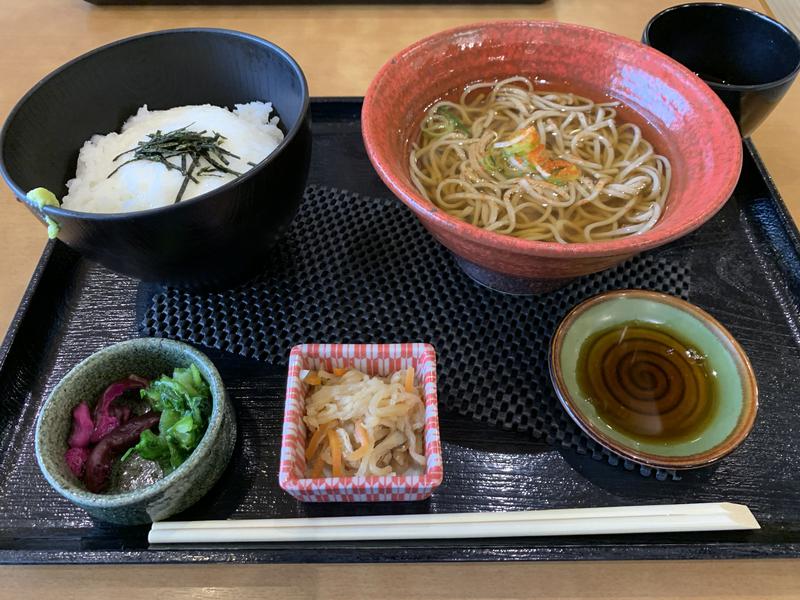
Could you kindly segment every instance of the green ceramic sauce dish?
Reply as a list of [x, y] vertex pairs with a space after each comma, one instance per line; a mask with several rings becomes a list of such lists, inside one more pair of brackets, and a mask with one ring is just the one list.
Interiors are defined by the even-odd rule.
[[[142, 338], [122, 342], [98, 351], [75, 366], [57, 385], [45, 402], [37, 418], [35, 433], [36, 459], [45, 478], [56, 491], [100, 520], [127, 525], [143, 524], [164, 519], [189, 507], [205, 495], [223, 473], [232, 454], [236, 437], [235, 415], [219, 373], [211, 361], [203, 354], [191, 346], [170, 340], [155, 338]], [[197, 446], [183, 463], [167, 475], [144, 487], [122, 493], [95, 494], [89, 492], [70, 470], [64, 458], [72, 425], [72, 409], [84, 400], [93, 405], [109, 384], [133, 374], [150, 379], [172, 373], [176, 367], [185, 368], [195, 363], [211, 392], [211, 412], [206, 430]]]
[[700, 467], [718, 461], [742, 443], [753, 427], [757, 409], [757, 384], [750, 362], [739, 344], [723, 326], [706, 312], [678, 298], [655, 292], [636, 290], [621, 290], [595, 296], [575, 307], [560, 324], [551, 342], [550, 365], [551, 379], [563, 407], [583, 430], [598, 443], [635, 462], [657, 468], [684, 469]]

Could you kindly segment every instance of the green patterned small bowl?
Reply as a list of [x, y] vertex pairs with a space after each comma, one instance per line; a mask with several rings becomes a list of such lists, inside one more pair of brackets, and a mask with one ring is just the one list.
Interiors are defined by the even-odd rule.
[[[757, 409], [757, 387], [754, 373], [747, 357], [740, 345], [722, 325], [703, 310], [678, 298], [660, 293], [640, 290], [621, 290], [598, 295], [576, 306], [560, 324], [551, 342], [550, 357], [550, 374], [556, 392], [564, 408], [587, 435], [605, 447], [635, 462], [657, 468], [678, 469], [696, 468], [713, 463], [731, 452], [745, 439], [753, 427]], [[679, 335], [703, 356], [709, 369], [715, 373], [717, 396], [714, 412], [699, 432], [679, 441], [663, 441], [633, 437], [604, 420], [589, 399], [582, 393], [577, 374], [580, 352], [585, 341], [599, 331], [635, 321], [665, 327]]]
[[[35, 449], [37, 461], [44, 476], [57, 492], [100, 520], [126, 525], [142, 524], [162, 520], [187, 508], [200, 499], [221, 476], [232, 454], [236, 436], [235, 415], [217, 369], [206, 356], [191, 346], [170, 340], [155, 338], [141, 338], [119, 343], [98, 351], [75, 366], [57, 385], [45, 402], [38, 416], [35, 431]], [[83, 485], [71, 472], [64, 459], [71, 427], [71, 410], [83, 400], [94, 402], [110, 383], [134, 374], [153, 379], [162, 374], [171, 374], [175, 367], [188, 367], [192, 362], [197, 365], [212, 393], [212, 411], [207, 429], [200, 443], [185, 462], [173, 472], [150, 485], [130, 492], [111, 494], [96, 494], [86, 491]]]

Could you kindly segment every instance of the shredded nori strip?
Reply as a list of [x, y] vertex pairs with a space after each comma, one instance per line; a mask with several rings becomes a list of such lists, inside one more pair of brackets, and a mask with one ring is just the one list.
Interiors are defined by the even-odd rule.
[[[200, 132], [188, 131], [192, 124], [163, 134], [160, 130], [147, 135], [147, 140], [140, 142], [137, 146], [114, 157], [113, 162], [132, 152], [134, 157], [121, 164], [108, 175], [109, 179], [126, 165], [141, 160], [146, 160], [160, 163], [168, 170], [178, 170], [184, 177], [174, 203], [179, 202], [182, 198], [189, 181], [198, 182], [197, 176], [210, 176], [219, 177], [223, 174], [241, 175], [229, 167], [230, 162], [227, 157], [240, 158], [239, 156], [221, 147], [226, 138], [215, 131], [212, 135], [206, 135], [206, 129]], [[167, 159], [180, 157], [180, 167]], [[201, 160], [207, 163], [201, 167]], [[251, 161], [249, 165], [255, 166]]]

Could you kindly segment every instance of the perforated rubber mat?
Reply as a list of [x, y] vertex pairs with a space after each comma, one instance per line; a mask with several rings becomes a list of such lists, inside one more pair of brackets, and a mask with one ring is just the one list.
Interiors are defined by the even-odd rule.
[[[541, 296], [511, 296], [489, 290], [473, 282], [460, 270], [451, 254], [435, 241], [397, 199], [370, 198], [332, 188], [309, 186], [296, 219], [264, 276], [239, 288], [219, 293], [194, 293], [171, 289], [153, 295], [141, 325], [144, 335], [167, 337], [221, 349], [275, 364], [286, 364], [291, 347], [302, 342], [385, 342], [422, 341], [432, 343], [437, 350], [440, 405], [488, 424], [521, 431], [632, 470], [637, 467], [598, 445], [579, 430], [560, 405], [550, 383], [547, 360], [550, 339], [562, 317], [579, 302], [602, 291], [627, 288], [650, 289], [688, 298], [690, 280], [687, 266], [647, 253], [602, 273], [587, 276], [559, 290]], [[639, 467], [640, 473], [662, 479], [676, 474]]]

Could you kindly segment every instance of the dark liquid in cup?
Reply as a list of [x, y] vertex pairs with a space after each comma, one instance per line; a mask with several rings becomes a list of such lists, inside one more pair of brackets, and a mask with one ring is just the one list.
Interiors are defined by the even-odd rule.
[[718, 380], [715, 373], [709, 369], [705, 357], [673, 331], [661, 325], [637, 321], [633, 321], [598, 332], [587, 339], [580, 350], [577, 376], [580, 389], [593, 405], [602, 419], [615, 429], [641, 441], [654, 442], [678, 442], [693, 439], [704, 431], [713, 417], [718, 401]]

